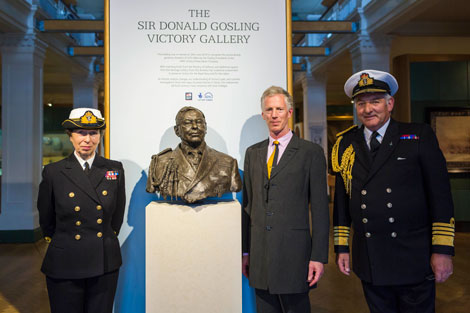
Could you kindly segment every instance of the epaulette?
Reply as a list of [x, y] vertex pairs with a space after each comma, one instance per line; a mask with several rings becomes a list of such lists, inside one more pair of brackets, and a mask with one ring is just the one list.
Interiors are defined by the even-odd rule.
[[342, 131], [337, 134], [336, 133], [336, 137], [339, 137], [348, 132], [358, 127], [358, 125], [352, 125], [352, 126]]
[[172, 151], [172, 150], [171, 148], [167, 148], [157, 154], [157, 156], [159, 156], [167, 153]]

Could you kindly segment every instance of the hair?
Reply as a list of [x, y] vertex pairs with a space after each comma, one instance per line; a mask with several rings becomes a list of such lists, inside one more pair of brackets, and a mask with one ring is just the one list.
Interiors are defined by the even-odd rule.
[[202, 111], [194, 107], [189, 106], [185, 106], [179, 110], [175, 118], [175, 120], [176, 126], [180, 125], [181, 122], [185, 113], [189, 111], [195, 111], [200, 113], [204, 119], [205, 124], [206, 123], [205, 118], [205, 116]]
[[[82, 128], [77, 128], [75, 129], [65, 129], [66, 134], [70, 137], [71, 137], [73, 131], [77, 129], [81, 129]], [[105, 129], [101, 128], [103, 129], [95, 129], [98, 130], [100, 134], [100, 138], [103, 138], [105, 134]]]
[[269, 97], [276, 95], [282, 95], [284, 96], [284, 100], [287, 106], [287, 109], [290, 110], [293, 108], [293, 99], [291, 95], [285, 90], [281, 87], [275, 86], [271, 86], [264, 91], [261, 97], [261, 109], [263, 112], [264, 108], [264, 103], [266, 98]]
[[[393, 99], [393, 96], [389, 95], [391, 94], [386, 93], [385, 92], [383, 97], [385, 100], [387, 104], [388, 102], [392, 97]], [[357, 96], [353, 98], [354, 104], [358, 103], [357, 102]]]

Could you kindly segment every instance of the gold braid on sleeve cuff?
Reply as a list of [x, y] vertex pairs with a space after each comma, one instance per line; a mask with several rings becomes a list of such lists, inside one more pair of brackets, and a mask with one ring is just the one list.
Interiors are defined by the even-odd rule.
[[350, 227], [346, 226], [334, 226], [334, 245], [339, 246], [337, 245], [344, 246], [348, 246], [349, 244]]
[[451, 218], [449, 223], [436, 222], [432, 224], [432, 245], [440, 245], [445, 246], [454, 247], [455, 227], [455, 222], [454, 218]]

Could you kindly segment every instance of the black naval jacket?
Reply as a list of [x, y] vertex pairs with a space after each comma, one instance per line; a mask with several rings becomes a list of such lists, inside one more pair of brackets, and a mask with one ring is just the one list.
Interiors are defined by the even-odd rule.
[[[318, 145], [302, 139], [294, 135], [287, 146], [277, 166], [272, 169], [270, 180], [268, 176], [266, 159], [269, 140], [265, 140], [248, 148], [245, 155], [243, 191], [242, 252], [250, 254], [249, 277], [250, 285], [255, 288], [267, 290], [273, 294], [287, 294], [308, 292], [309, 288], [307, 280], [309, 260], [328, 263], [328, 249], [329, 215], [326, 181], [326, 162], [322, 148]], [[310, 223], [312, 227], [312, 234], [310, 230]]]
[[[454, 230], [453, 205], [445, 160], [432, 129], [426, 124], [401, 123], [391, 120], [377, 154], [373, 163], [364, 138], [363, 127], [351, 129], [339, 135], [337, 156], [333, 148], [332, 159], [333, 168], [335, 161], [344, 168], [336, 175], [336, 185], [334, 211], [335, 253], [349, 252], [348, 240], [351, 223], [354, 230], [354, 237], [352, 243], [352, 261], [353, 269], [360, 279], [375, 285], [398, 285], [418, 283], [423, 281], [432, 274], [430, 259], [432, 253], [454, 255], [453, 239]], [[354, 154], [350, 183], [352, 192], [347, 189], [347, 160], [351, 160], [351, 147]]]
[[107, 159], [96, 155], [88, 177], [84, 172], [76, 157], [72, 153], [68, 158], [45, 166], [43, 172], [43, 178], [39, 187], [38, 206], [41, 228], [45, 237], [50, 237], [51, 241], [46, 253], [41, 270], [46, 275], [53, 278], [70, 279], [79, 279], [97, 276], [118, 269], [122, 262], [119, 242], [117, 238], [123, 219], [125, 207], [125, 185], [123, 165], [119, 162]]

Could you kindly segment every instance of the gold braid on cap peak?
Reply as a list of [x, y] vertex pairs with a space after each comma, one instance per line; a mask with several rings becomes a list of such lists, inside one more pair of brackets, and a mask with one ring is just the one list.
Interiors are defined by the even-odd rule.
[[347, 147], [343, 153], [341, 159], [341, 163], [339, 163], [339, 147], [340, 143], [343, 138], [341, 135], [352, 129], [357, 127], [357, 125], [353, 125], [353, 126], [344, 131], [340, 132], [337, 136], [339, 136], [337, 140], [332, 149], [332, 168], [334, 172], [341, 174], [345, 187], [347, 193], [351, 198], [352, 186], [352, 169], [354, 164], [355, 158], [355, 152], [352, 143]]

